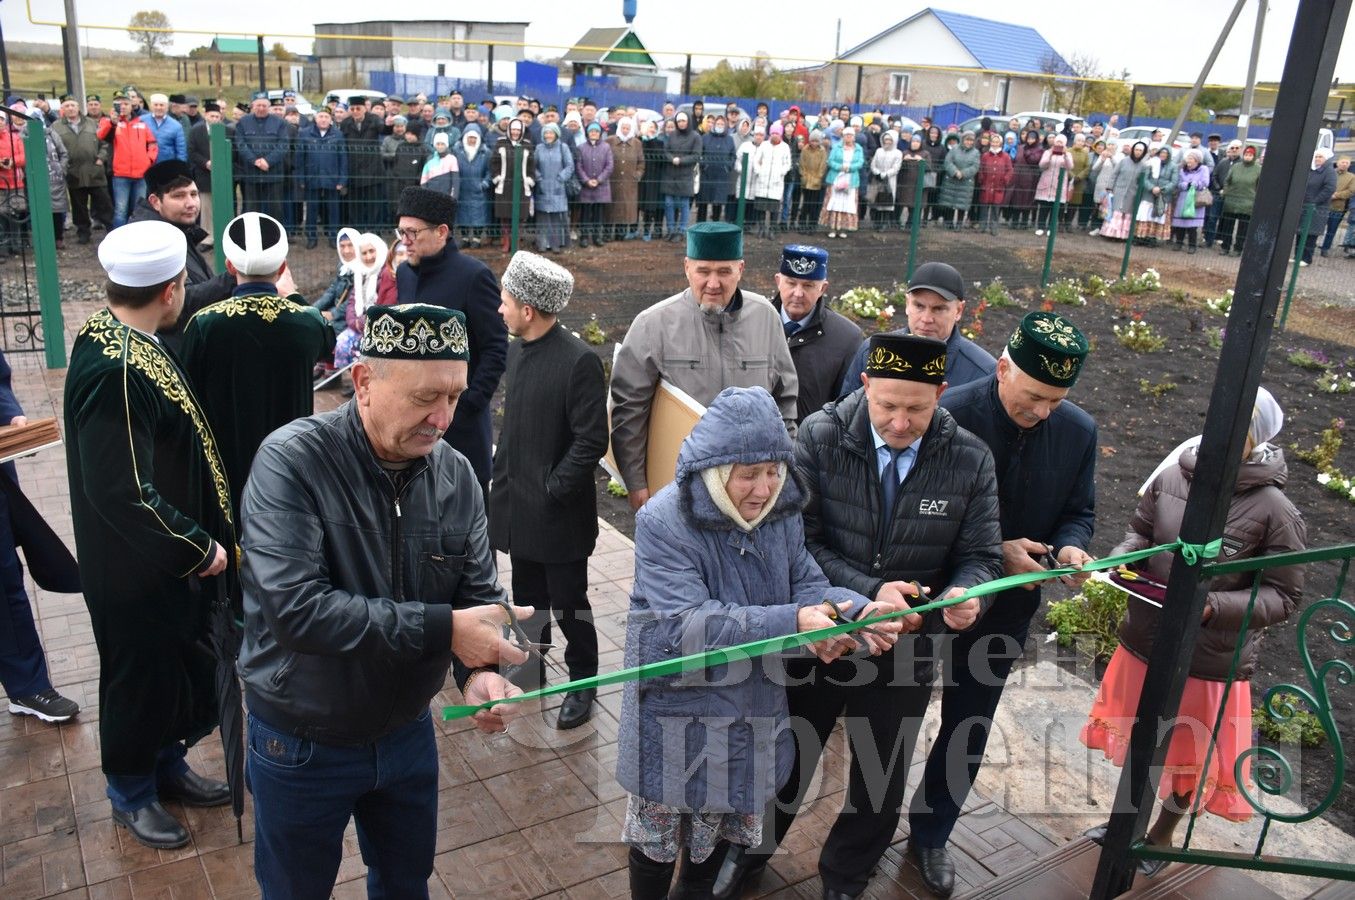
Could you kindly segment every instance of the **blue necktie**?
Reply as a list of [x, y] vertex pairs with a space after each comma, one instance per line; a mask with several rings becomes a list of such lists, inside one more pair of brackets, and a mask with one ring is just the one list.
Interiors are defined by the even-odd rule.
[[787, 321], [783, 323], [785, 335], [788, 337], [799, 331], [802, 327], [798, 322], [792, 321]]
[[899, 486], [897, 463], [900, 455], [903, 451], [885, 447], [889, 454], [889, 459], [881, 474], [882, 521], [887, 523], [891, 521]]

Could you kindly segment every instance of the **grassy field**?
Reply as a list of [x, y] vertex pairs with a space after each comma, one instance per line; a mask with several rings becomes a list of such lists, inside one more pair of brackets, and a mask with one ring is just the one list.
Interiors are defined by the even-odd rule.
[[[223, 96], [232, 103], [248, 99], [254, 87], [248, 81], [249, 68], [254, 62], [253, 57], [235, 62], [235, 86], [230, 84], [229, 63], [223, 63], [224, 88], [208, 85], [207, 61], [200, 62], [201, 84], [193, 78], [192, 60], [189, 64], [189, 80], [185, 82], [176, 79], [176, 60], [172, 58], [148, 59], [144, 56], [139, 58], [93, 58], [85, 61], [84, 68], [87, 93], [100, 94], [107, 109], [114, 90], [134, 84], [144, 97], [158, 91], [166, 94], [179, 93], [201, 96]], [[60, 56], [12, 56], [9, 60], [11, 82], [16, 93], [31, 95], [42, 93], [50, 97], [59, 96], [67, 92], [63, 62]], [[276, 87], [277, 63], [269, 60], [269, 88]]]

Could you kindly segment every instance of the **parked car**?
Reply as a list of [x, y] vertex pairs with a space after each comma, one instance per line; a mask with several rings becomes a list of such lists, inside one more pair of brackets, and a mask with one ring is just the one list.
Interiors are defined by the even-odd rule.
[[[713, 115], [723, 115], [727, 108], [725, 104], [721, 102], [710, 101], [705, 103], [705, 113]], [[677, 107], [676, 112], [684, 112], [691, 116], [692, 108], [692, 103], [684, 103]], [[754, 115], [749, 110], [735, 103], [736, 108], [738, 108], [743, 118], [751, 119]]]
[[[985, 117], [992, 119], [994, 127], [1006, 131], [1007, 127], [1006, 123], [1013, 117], [1019, 120], [1023, 129], [1029, 120], [1035, 119], [1043, 129], [1046, 124], [1051, 124], [1057, 129], [1061, 130], [1066, 119], [1070, 118], [1075, 122], [1084, 122], [1083, 117], [1052, 111], [1024, 111], [1010, 115], [990, 114]], [[980, 130], [982, 119], [986, 116], [979, 116], [963, 121], [959, 126], [960, 131], [967, 131], [976, 132]]]
[[332, 102], [340, 102], [347, 104], [351, 96], [362, 96], [367, 98], [369, 105], [375, 99], [386, 100], [387, 94], [383, 92], [365, 89], [353, 88], [349, 89], [342, 88], [328, 91], [323, 102], [328, 105]]
[[[1128, 142], [1132, 143], [1142, 141], [1150, 145], [1153, 143], [1153, 133], [1160, 131], [1164, 132], [1168, 129], [1157, 126], [1129, 126], [1119, 129], [1119, 139], [1121, 143]], [[1184, 132], [1178, 132], [1172, 143], [1173, 151], [1179, 151], [1189, 146], [1190, 142], [1188, 134]]]
[[[308, 118], [313, 115], [314, 110], [312, 104], [302, 95], [297, 93], [293, 104], [301, 115]], [[273, 89], [268, 91], [268, 96], [271, 104], [283, 99], [285, 90]]]
[[[1314, 149], [1323, 148], [1334, 151], [1334, 134], [1331, 129], [1321, 128], [1318, 133], [1318, 137]], [[1258, 149], [1258, 158], [1263, 157], [1268, 143], [1267, 139], [1261, 138], [1248, 138], [1245, 143]]]

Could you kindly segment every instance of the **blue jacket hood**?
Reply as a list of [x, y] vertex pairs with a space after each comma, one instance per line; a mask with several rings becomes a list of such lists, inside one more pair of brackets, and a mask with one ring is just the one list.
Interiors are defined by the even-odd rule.
[[762, 387], [743, 388], [729, 387], [720, 393], [683, 443], [679, 452], [675, 482], [683, 500], [680, 506], [684, 518], [697, 527], [723, 530], [735, 527], [716, 506], [700, 477], [701, 471], [721, 465], [762, 463], [773, 461], [786, 464], [787, 477], [771, 513], [763, 520], [763, 524], [797, 514], [803, 509], [806, 495], [799, 483], [794, 461], [793, 446], [782, 417], [771, 395]]

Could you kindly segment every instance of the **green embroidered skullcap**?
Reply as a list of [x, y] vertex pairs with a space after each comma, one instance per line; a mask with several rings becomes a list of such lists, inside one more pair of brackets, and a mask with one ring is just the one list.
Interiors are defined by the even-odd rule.
[[717, 222], [702, 222], [687, 228], [687, 258], [695, 260], [718, 261], [742, 260], [744, 255], [743, 250], [743, 230], [733, 223]]
[[360, 351], [363, 357], [418, 361], [449, 360], [469, 361], [468, 333], [463, 312], [425, 303], [413, 303], [393, 306], [370, 306], [368, 310]]
[[1061, 388], [1071, 388], [1077, 379], [1089, 349], [1088, 341], [1076, 326], [1063, 316], [1052, 312], [1038, 311], [1027, 314], [1021, 321], [1009, 340], [1007, 350], [1010, 357], [1021, 370], [1042, 383]]
[[877, 333], [870, 337], [864, 373], [871, 378], [891, 378], [940, 385], [945, 381], [947, 354], [947, 345], [940, 340], [911, 334]]

